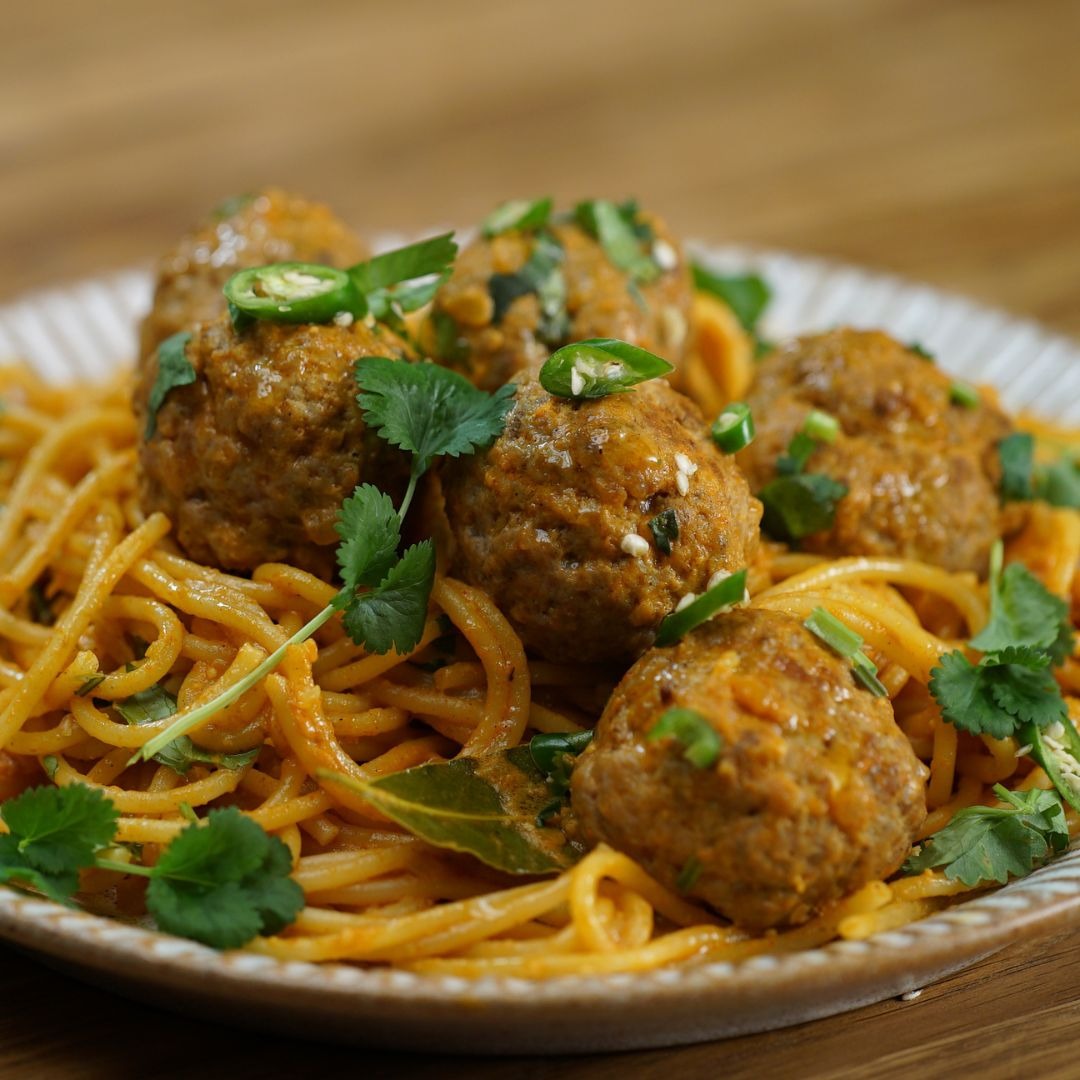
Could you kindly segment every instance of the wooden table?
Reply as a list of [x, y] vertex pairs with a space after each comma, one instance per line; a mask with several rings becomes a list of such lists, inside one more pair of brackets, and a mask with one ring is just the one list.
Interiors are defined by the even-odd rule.
[[[648, 3], [554, 0], [532, 5], [493, 0], [285, 3], [239, 0], [161, 5], [129, 0], [38, 0], [6, 7], [0, 55], [0, 299], [30, 288], [145, 260], [224, 195], [273, 181], [323, 198], [367, 232], [473, 222], [503, 196], [552, 193], [565, 200], [589, 194], [636, 195], [685, 234], [814, 252], [890, 269], [975, 296], [1080, 335], [1080, 6], [1073, 0], [867, 0]], [[1077, 1076], [1070, 1044], [1080, 1017], [1080, 992], [1070, 970], [1080, 951], [1080, 932], [1011, 951], [906, 1003], [892, 1002], [789, 1031], [685, 1050], [555, 1062], [441, 1063], [259, 1039], [198, 1026], [89, 991], [5, 950], [0, 1017], [0, 1074], [6, 1077], [185, 1076], [197, 1069], [231, 1076], [332, 1075], [362, 1067], [365, 1075], [582, 1076], [855, 1076], [874, 1060], [876, 1077], [951, 1074]]]

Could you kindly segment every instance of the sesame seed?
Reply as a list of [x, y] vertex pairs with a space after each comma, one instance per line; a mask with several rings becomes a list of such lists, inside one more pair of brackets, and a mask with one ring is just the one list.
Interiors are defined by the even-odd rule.
[[620, 543], [620, 547], [623, 552], [636, 558], [642, 557], [648, 554], [650, 550], [650, 546], [647, 540], [635, 533], [628, 533], [623, 536]]
[[680, 452], [675, 454], [675, 461], [678, 470], [690, 476], [694, 475], [698, 470], [698, 465], [694, 462], [686, 455]]
[[662, 271], [669, 271], [675, 269], [678, 264], [678, 255], [672, 244], [662, 239], [657, 239], [654, 243], [652, 249], [652, 259]]
[[574, 396], [579, 396], [583, 392], [585, 385], [585, 379], [575, 365], [571, 370], [571, 391]]
[[689, 490], [689, 479], [686, 473], [679, 471], [676, 475], [676, 484], [679, 494], [683, 496], [687, 495]]
[[722, 569], [715, 572], [710, 578], [707, 584], [707, 588], [710, 590], [714, 588], [727, 578], [731, 576], [731, 573]]
[[348, 327], [352, 325], [354, 321], [354, 317], [352, 313], [347, 311], [340, 311], [333, 318], [333, 322], [336, 326], [343, 327]]
[[696, 599], [696, 594], [692, 592], [689, 592], [680, 599], [675, 608], [676, 613], [684, 609]]

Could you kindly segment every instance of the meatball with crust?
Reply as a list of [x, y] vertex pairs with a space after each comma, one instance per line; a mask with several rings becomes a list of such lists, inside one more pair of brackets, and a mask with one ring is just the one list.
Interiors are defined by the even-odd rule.
[[[195, 328], [185, 354], [196, 375], [193, 384], [171, 388], [156, 415], [154, 433], [140, 444], [138, 485], [146, 512], [162, 511], [173, 520], [176, 538], [192, 558], [230, 570], [247, 570], [267, 561], [289, 561], [329, 579], [334, 570], [335, 522], [342, 500], [365, 480], [399, 496], [408, 474], [409, 459], [367, 429], [356, 401], [355, 360], [365, 356], [405, 357], [405, 344], [382, 326], [290, 325], [258, 320], [238, 334], [227, 316]], [[133, 401], [142, 431], [146, 430], [149, 397], [159, 371], [156, 352], [140, 373]]]
[[153, 305], [140, 330], [140, 355], [145, 361], [162, 340], [180, 331], [191, 329], [195, 323], [213, 320], [227, 310], [222, 288], [235, 271], [283, 261], [307, 262], [346, 268], [368, 257], [367, 248], [352, 231], [325, 206], [272, 187], [252, 195], [228, 199], [205, 223], [189, 234], [159, 260]]
[[[521, 372], [536, 372], [555, 347], [590, 338], [618, 338], [654, 352], [678, 365], [683, 356], [688, 336], [692, 291], [689, 270], [680, 249], [659, 218], [639, 213], [635, 219], [649, 239], [641, 241], [643, 255], [651, 255], [656, 277], [636, 284], [631, 275], [613, 263], [599, 242], [576, 222], [557, 224], [542, 232], [512, 230], [490, 238], [480, 237], [460, 253], [451, 276], [436, 295], [433, 311], [434, 338], [431, 351], [440, 360], [458, 368], [478, 386], [494, 390]], [[565, 303], [556, 319], [542, 319], [540, 296], [535, 290], [516, 296], [499, 312], [491, 284], [493, 277], [518, 274], [541, 245], [552, 242], [561, 254], [560, 268], [565, 285]], [[441, 319], [450, 330], [448, 341], [439, 327]]]
[[[440, 474], [450, 572], [487, 591], [533, 652], [553, 661], [630, 662], [652, 644], [658, 624], [686, 594], [704, 592], [716, 571], [734, 572], [747, 565], [756, 550], [761, 509], [733, 461], [715, 450], [695, 406], [660, 379], [643, 383], [633, 392], [578, 402], [552, 396], [533, 378], [520, 384], [503, 433], [488, 450], [443, 464]], [[668, 553], [661, 549], [649, 523], [659, 516], [678, 525]]]
[[[591, 746], [577, 761], [571, 780], [572, 808], [583, 839], [593, 846], [603, 841], [632, 857], [667, 887], [675, 888], [687, 866], [701, 868], [685, 892], [740, 925], [755, 930], [800, 924], [825, 905], [895, 871], [903, 861], [925, 816], [925, 770], [894, 721], [890, 703], [856, 686], [849, 667], [790, 615], [739, 608], [704, 625], [674, 647], [648, 651], [621, 680], [600, 719]], [[648, 738], [655, 723], [672, 706], [694, 710], [719, 736], [720, 752], [714, 764], [699, 768], [684, 758], [684, 746], [673, 737]]]
[[789, 342], [762, 361], [748, 398], [757, 428], [757, 439], [738, 456], [756, 492], [776, 477], [776, 463], [813, 408], [827, 411], [839, 421], [840, 433], [832, 445], [819, 445], [806, 466], [808, 472], [823, 473], [846, 485], [849, 493], [838, 501], [833, 528], [803, 539], [804, 550], [836, 555], [890, 555], [923, 560], [954, 571], [985, 573], [992, 544], [1009, 526], [1009, 512], [1001, 509], [998, 488], [1001, 474], [996, 444], [1013, 430], [1004, 414], [983, 397], [974, 408], [951, 401], [952, 380], [942, 371], [882, 332], [842, 329]]

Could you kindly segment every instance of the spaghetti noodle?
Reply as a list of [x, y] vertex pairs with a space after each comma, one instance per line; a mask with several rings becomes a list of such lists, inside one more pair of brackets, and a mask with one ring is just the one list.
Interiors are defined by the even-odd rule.
[[[157, 762], [132, 763], [132, 754], [170, 722], [124, 723], [112, 706], [162, 684], [185, 711], [234, 684], [329, 602], [335, 588], [297, 567], [266, 563], [244, 579], [188, 560], [170, 543], [168, 519], [140, 510], [133, 477], [134, 428], [126, 378], [105, 387], [50, 388], [24, 368], [0, 370], [0, 499], [0, 802], [33, 783], [84, 784], [102, 790], [121, 812], [117, 843], [138, 846], [147, 864], [187, 825], [191, 811], [232, 804], [286, 844], [307, 903], [296, 922], [279, 936], [255, 939], [248, 948], [286, 960], [373, 962], [472, 977], [503, 972], [527, 978], [639, 970], [690, 960], [737, 960], [765, 952], [812, 948], [837, 937], [858, 938], [920, 918], [969, 891], [939, 872], [869, 884], [796, 929], [750, 936], [657, 884], [630, 858], [601, 845], [557, 877], [522, 884], [465, 857], [434, 847], [384, 819], [361, 796], [325, 773], [366, 781], [426, 762], [518, 746], [532, 733], [588, 728], [618, 673], [594, 667], [528, 661], [515, 631], [481, 590], [446, 577], [437, 579], [429, 621], [417, 648], [407, 655], [366, 655], [333, 619], [305, 644], [291, 647], [278, 670], [197, 729], [198, 745], [213, 755], [258, 754], [241, 768], [195, 762], [184, 776]], [[970, 575], [898, 558], [824, 559], [767, 545], [750, 574], [751, 605], [803, 617], [824, 606], [865, 638], [914, 753], [928, 765], [926, 837], [963, 807], [992, 801], [991, 785], [1049, 788], [1049, 777], [1022, 754], [1014, 738], [973, 737], [945, 722], [927, 688], [931, 668], [987, 621], [987, 588]], [[1009, 554], [1027, 561], [1050, 589], [1080, 606], [1080, 513], [1034, 505]], [[83, 899], [101, 913], [136, 915], [142, 911], [142, 884], [96, 870], [83, 874]], [[744, 381], [745, 342], [728, 370], [717, 345], [693, 378], [711, 377], [723, 398]], [[1080, 666], [1073, 656], [1060, 676], [1068, 693], [1080, 694]], [[1080, 447], [1080, 433], [1054, 430], [1053, 439]], [[1080, 719], [1080, 698], [1071, 696], [1069, 710]], [[711, 337], [734, 333], [725, 322]]]

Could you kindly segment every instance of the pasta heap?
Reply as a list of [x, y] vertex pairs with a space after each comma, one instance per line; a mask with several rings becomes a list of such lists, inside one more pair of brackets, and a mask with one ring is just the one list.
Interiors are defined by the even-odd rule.
[[[580, 731], [594, 723], [618, 672], [529, 661], [513, 629], [482, 591], [447, 577], [438, 577], [424, 637], [411, 655], [365, 655], [334, 619], [305, 644], [291, 647], [279, 669], [197, 730], [198, 742], [211, 756], [182, 775], [164, 764], [129, 761], [169, 720], [126, 723], [109, 707], [162, 683], [184, 711], [240, 680], [335, 596], [336, 587], [292, 566], [266, 563], [244, 579], [187, 560], [170, 541], [168, 518], [140, 510], [134, 480], [136, 431], [127, 378], [105, 387], [49, 388], [25, 368], [0, 369], [0, 500], [0, 802], [34, 783], [83, 784], [100, 789], [121, 812], [117, 844], [139, 845], [146, 863], [187, 825], [193, 810], [234, 805], [287, 845], [307, 906], [282, 934], [251, 941], [253, 951], [288, 960], [376, 962], [470, 977], [501, 973], [525, 977], [641, 971], [680, 961], [727, 960], [817, 946], [836, 938], [861, 938], [932, 913], [970, 890], [937, 870], [867, 885], [797, 929], [751, 936], [662, 887], [629, 858], [601, 845], [559, 876], [522, 883], [464, 856], [431, 846], [379, 815], [360, 795], [322, 775], [326, 771], [365, 781], [435, 760], [514, 747], [534, 733]], [[752, 605], [804, 618], [821, 605], [863, 636], [893, 702], [898, 723], [928, 768], [926, 837], [966, 806], [994, 802], [991, 785], [1050, 788], [1048, 775], [1019, 753], [1016, 739], [968, 735], [945, 722], [927, 689], [931, 668], [987, 622], [987, 593], [974, 577], [899, 558], [824, 559], [766, 544], [748, 579]], [[1080, 609], [1080, 514], [1035, 503], [1007, 555], [1026, 561], [1050, 589]], [[143, 914], [143, 881], [95, 869], [83, 874], [82, 897], [91, 910], [128, 917]], [[723, 327], [714, 329], [709, 363], [691, 377], [719, 382], [718, 401], [739, 394], [748, 356], [722, 357]], [[1074, 654], [1060, 672], [1071, 716], [1080, 723], [1080, 663]], [[1080, 433], [1029, 424], [1042, 437], [1080, 449]], [[216, 764], [211, 758], [259, 749], [256, 758], [239, 768]]]

